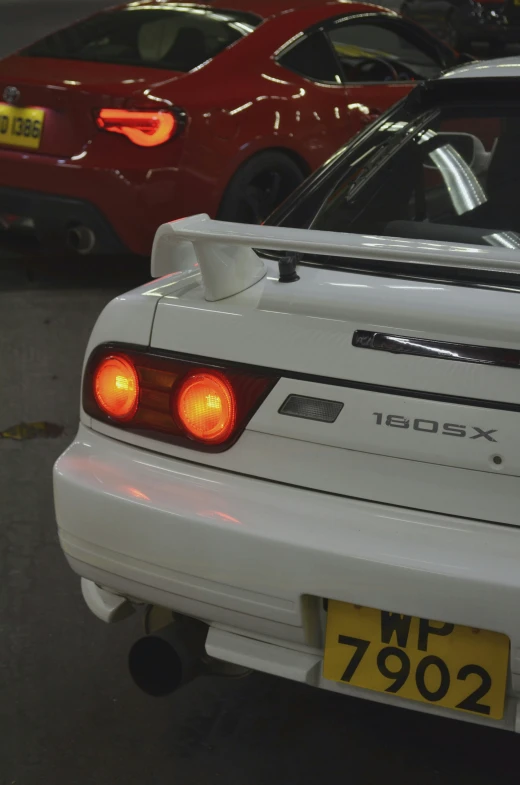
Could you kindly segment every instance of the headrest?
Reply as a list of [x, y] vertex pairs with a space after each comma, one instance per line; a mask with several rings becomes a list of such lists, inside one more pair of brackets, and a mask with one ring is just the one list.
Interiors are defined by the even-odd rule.
[[140, 28], [138, 36], [138, 44], [139, 54], [142, 60], [146, 62], [160, 62], [172, 48], [176, 41], [180, 26], [180, 21], [178, 18], [174, 19], [167, 19], [163, 18], [145, 24]]

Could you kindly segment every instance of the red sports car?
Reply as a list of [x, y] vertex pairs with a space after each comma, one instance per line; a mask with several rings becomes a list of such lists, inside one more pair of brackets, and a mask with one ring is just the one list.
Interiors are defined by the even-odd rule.
[[96, 14], [48, 37], [0, 62], [0, 215], [25, 217], [44, 241], [67, 244], [81, 253], [130, 251], [139, 254], [149, 254], [156, 226], [174, 218], [201, 212], [235, 221], [260, 222], [309, 174], [360, 128], [408, 92], [414, 81], [430, 77], [455, 63], [459, 55], [419, 27], [394, 13], [356, 2], [324, 2], [320, 0], [222, 0], [203, 5], [156, 0], [141, 0]]

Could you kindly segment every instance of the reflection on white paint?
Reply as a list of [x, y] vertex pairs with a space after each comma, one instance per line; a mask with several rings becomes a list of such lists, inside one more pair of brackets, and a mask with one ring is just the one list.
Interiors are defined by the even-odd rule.
[[419, 290], [432, 291], [436, 290], [440, 291], [444, 291], [445, 287], [439, 286], [440, 287], [430, 286], [404, 285], [387, 285], [387, 288], [398, 289], [404, 289]]
[[349, 283], [331, 282], [327, 282], [321, 285], [324, 285], [337, 286], [353, 288], [373, 288], [366, 284]]
[[514, 232], [498, 232], [485, 236], [484, 239], [488, 244], [499, 247], [504, 247], [513, 250], [520, 249], [520, 236]]

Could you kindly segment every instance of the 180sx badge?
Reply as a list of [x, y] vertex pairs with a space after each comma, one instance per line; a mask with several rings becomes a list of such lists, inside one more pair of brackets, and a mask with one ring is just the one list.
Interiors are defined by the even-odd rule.
[[497, 443], [499, 440], [492, 435], [498, 434], [498, 429], [493, 429], [485, 430], [477, 426], [472, 426], [450, 423], [444, 423], [434, 420], [418, 418], [411, 419], [401, 415], [391, 414], [385, 414], [381, 412], [374, 412], [373, 415], [376, 419], [376, 424], [389, 427], [404, 429], [410, 429], [424, 433], [437, 434], [447, 436], [451, 436], [476, 440], [482, 438], [490, 442]]

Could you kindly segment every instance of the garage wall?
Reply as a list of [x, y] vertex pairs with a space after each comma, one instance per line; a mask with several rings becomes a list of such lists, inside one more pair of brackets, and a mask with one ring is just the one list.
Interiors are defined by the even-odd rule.
[[93, 12], [104, 7], [116, 4], [105, 0], [24, 0], [0, 0], [0, 58], [26, 45], [48, 33], [71, 22], [75, 19]]

